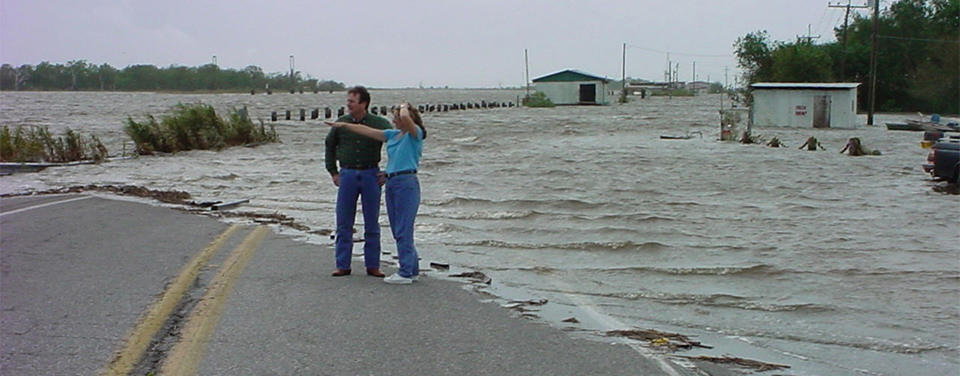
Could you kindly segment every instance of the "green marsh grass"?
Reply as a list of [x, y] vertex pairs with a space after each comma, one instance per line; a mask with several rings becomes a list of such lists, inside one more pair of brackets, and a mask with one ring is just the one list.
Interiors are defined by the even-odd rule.
[[220, 150], [226, 147], [280, 141], [274, 126], [267, 128], [261, 120], [259, 127], [250, 120], [245, 109], [233, 109], [228, 118], [219, 117], [212, 106], [200, 103], [188, 104], [181, 103], [174, 107], [170, 114], [163, 116], [160, 120], [148, 114], [145, 121], [139, 122], [129, 117], [126, 122], [125, 131], [131, 138], [136, 146], [136, 152], [141, 155], [151, 155], [157, 153], [172, 153], [197, 149], [204, 150]]
[[46, 127], [30, 126], [19, 126], [11, 132], [9, 126], [3, 126], [0, 130], [0, 162], [36, 162], [61, 163], [92, 160], [97, 161], [103, 161], [108, 155], [108, 151], [97, 137], [92, 135], [87, 139], [68, 128], [63, 136], [53, 136]]

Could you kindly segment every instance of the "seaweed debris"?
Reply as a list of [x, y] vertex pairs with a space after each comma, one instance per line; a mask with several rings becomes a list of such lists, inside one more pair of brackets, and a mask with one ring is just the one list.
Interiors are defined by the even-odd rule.
[[710, 349], [712, 346], [705, 345], [698, 341], [692, 341], [687, 336], [677, 333], [673, 333], [663, 332], [651, 329], [629, 329], [625, 330], [613, 330], [605, 332], [607, 336], [619, 336], [641, 341], [648, 341], [652, 346], [665, 347], [674, 350], [682, 348], [687, 349], [694, 347], [706, 348]]
[[475, 272], [468, 272], [457, 274], [451, 275], [448, 277], [465, 278], [472, 280], [473, 282], [491, 285], [492, 279], [483, 273], [474, 271]]
[[681, 357], [692, 360], [707, 361], [722, 364], [731, 364], [751, 369], [760, 372], [790, 368], [790, 366], [781, 364], [769, 363], [749, 359], [727, 356], [718, 357], [708, 356], [681, 356]]

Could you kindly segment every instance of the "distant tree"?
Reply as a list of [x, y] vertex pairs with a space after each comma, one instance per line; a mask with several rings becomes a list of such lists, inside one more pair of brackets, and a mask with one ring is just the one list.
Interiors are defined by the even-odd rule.
[[119, 71], [113, 67], [108, 64], [104, 63], [96, 68], [98, 90], [102, 90], [113, 89], [116, 87], [116, 79]]
[[330, 92], [335, 91], [341, 91], [346, 90], [345, 86], [342, 82], [338, 82], [331, 80], [323, 80], [318, 82], [316, 87], [320, 91], [326, 91]]
[[818, 45], [799, 39], [794, 44], [781, 44], [771, 52], [772, 63], [769, 80], [776, 82], [830, 82], [834, 80], [832, 68], [832, 59], [826, 47]]
[[17, 90], [17, 70], [12, 65], [4, 63], [0, 68], [0, 90]]
[[84, 60], [75, 60], [67, 62], [66, 69], [69, 73], [70, 77], [70, 90], [77, 90], [88, 85], [91, 77], [91, 70], [89, 64]]
[[764, 29], [753, 33], [749, 33], [743, 37], [737, 39], [734, 45], [739, 67], [743, 72], [743, 79], [748, 85], [756, 82], [767, 81], [772, 78], [773, 60], [772, 52], [773, 47], [768, 39], [768, 34]]
[[39, 89], [54, 90], [65, 90], [70, 88], [71, 77], [69, 71], [62, 65], [49, 63], [45, 61], [36, 66], [30, 79], [32, 87]]
[[214, 64], [192, 67], [174, 65], [164, 68], [158, 68], [152, 65], [133, 65], [119, 70], [107, 64], [93, 65], [84, 60], [75, 60], [62, 64], [43, 62], [36, 66], [26, 65], [16, 68], [9, 64], [0, 64], [0, 90], [105, 90], [138, 91], [172, 90], [183, 91], [219, 91], [223, 90], [246, 91], [269, 87], [275, 90], [344, 90], [344, 83], [332, 81], [321, 81], [299, 72], [265, 74], [260, 67], [250, 65], [241, 70], [223, 69]]

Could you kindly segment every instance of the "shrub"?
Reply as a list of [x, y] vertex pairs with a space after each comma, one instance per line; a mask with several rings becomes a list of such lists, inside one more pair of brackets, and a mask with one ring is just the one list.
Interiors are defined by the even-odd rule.
[[126, 122], [125, 131], [135, 144], [137, 153], [143, 155], [151, 155], [157, 152], [171, 153], [196, 149], [205, 150], [220, 150], [226, 147], [267, 142], [279, 142], [279, 138], [272, 125], [268, 131], [263, 122], [258, 127], [248, 118], [246, 108], [240, 110], [234, 109], [228, 119], [219, 118], [212, 106], [199, 103], [193, 104], [181, 104], [174, 107], [171, 114], [164, 116], [159, 123], [154, 116], [148, 115], [146, 121], [138, 122], [129, 117]]
[[12, 134], [8, 126], [3, 126], [0, 130], [0, 161], [9, 162], [46, 162], [59, 163], [89, 160], [101, 161], [107, 157], [108, 153], [106, 148], [97, 137], [91, 135], [88, 141], [68, 127], [65, 136], [53, 136], [46, 127], [30, 127], [18, 126]]
[[539, 91], [524, 99], [524, 105], [530, 107], [555, 107], [555, 104], [547, 97], [545, 93]]

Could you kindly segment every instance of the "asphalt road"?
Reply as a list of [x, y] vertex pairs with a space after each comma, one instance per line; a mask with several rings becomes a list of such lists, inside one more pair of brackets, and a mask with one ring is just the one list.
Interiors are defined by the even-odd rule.
[[425, 276], [411, 286], [393, 286], [362, 273], [362, 261], [354, 259], [354, 275], [338, 278], [329, 276], [333, 263], [331, 247], [302, 243], [262, 226], [233, 224], [164, 207], [84, 195], [46, 195], [0, 199], [0, 375], [28, 375], [169, 374], [185, 375], [690, 375], [694, 372], [664, 360], [647, 358], [630, 346], [578, 338], [483, 300], [487, 298], [457, 282]]

